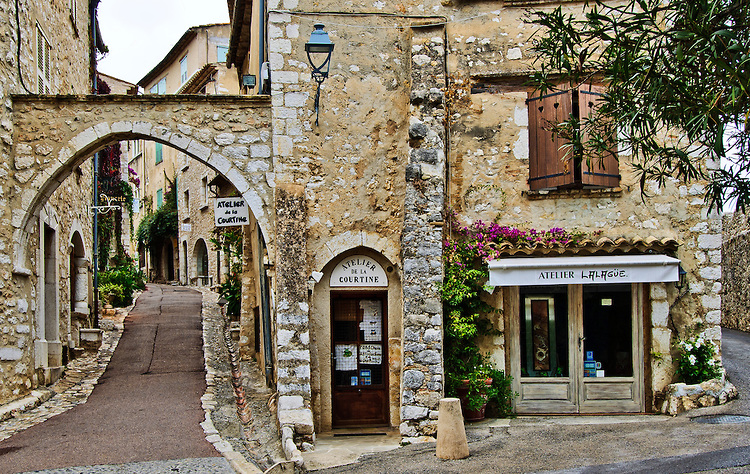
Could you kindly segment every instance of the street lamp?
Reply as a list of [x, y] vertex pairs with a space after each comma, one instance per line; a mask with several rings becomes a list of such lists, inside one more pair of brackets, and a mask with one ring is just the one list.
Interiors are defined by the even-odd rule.
[[324, 25], [319, 23], [314, 25], [315, 28], [311, 34], [310, 39], [305, 45], [305, 49], [307, 53], [308, 60], [312, 68], [312, 77], [317, 84], [317, 90], [314, 104], [316, 115], [316, 126], [318, 125], [320, 89], [322, 83], [328, 76], [331, 56], [334, 46], [327, 33], [323, 30]]

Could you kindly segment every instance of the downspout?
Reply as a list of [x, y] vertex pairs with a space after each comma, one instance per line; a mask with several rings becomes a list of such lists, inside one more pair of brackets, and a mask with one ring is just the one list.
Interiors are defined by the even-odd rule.
[[266, 21], [265, 0], [260, 0], [259, 8], [260, 12], [259, 17], [260, 24], [259, 25], [259, 56], [258, 71], [256, 85], [259, 94], [263, 92], [262, 87], [263, 80], [262, 77], [262, 66], [265, 61], [265, 27]]
[[263, 340], [264, 362], [264, 372], [267, 386], [272, 386], [273, 380], [273, 353], [272, 344], [270, 292], [268, 278], [263, 259], [267, 249], [263, 237], [260, 227], [258, 225], [258, 239], [259, 243], [258, 262], [258, 266], [261, 302], [261, 310], [263, 321]]
[[[93, 327], [98, 328], [99, 322], [98, 266], [98, 185], [99, 151], [93, 155], [93, 268], [94, 304]], [[92, 62], [93, 70], [92, 79], [93, 93], [98, 95], [98, 81], [96, 52], [97, 42], [97, 12], [98, 3], [94, 3], [92, 9], [90, 4], [92, 36], [93, 40], [92, 49]]]

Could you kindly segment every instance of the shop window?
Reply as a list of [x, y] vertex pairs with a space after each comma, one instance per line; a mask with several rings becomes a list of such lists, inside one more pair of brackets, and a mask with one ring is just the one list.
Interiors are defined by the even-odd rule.
[[568, 305], [567, 288], [563, 286], [551, 286], [549, 287], [524, 287], [521, 295], [520, 328], [520, 335], [521, 377], [565, 377], [569, 376], [568, 363]]
[[[589, 140], [588, 135], [580, 133], [577, 125], [592, 115], [597, 106], [596, 101], [604, 92], [604, 86], [585, 84], [578, 88], [551, 92], [540, 96], [538, 91], [530, 94], [527, 102], [529, 113], [529, 186], [530, 190], [544, 190], [570, 188], [610, 188], [618, 186], [620, 179], [616, 145], [612, 136], [610, 150], [601, 157], [586, 156], [582, 144]], [[568, 121], [574, 125], [569, 132], [570, 136], [564, 137], [552, 130], [554, 125]]]

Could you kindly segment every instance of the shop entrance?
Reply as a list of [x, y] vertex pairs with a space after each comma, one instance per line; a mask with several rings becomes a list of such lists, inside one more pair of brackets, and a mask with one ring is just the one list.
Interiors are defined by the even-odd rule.
[[509, 315], [511, 371], [516, 391], [520, 394], [515, 407], [519, 413], [603, 413], [644, 411], [643, 390], [643, 341], [641, 300], [642, 284], [614, 284], [610, 285], [579, 285], [508, 288], [509, 298], [518, 295], [517, 314]]
[[388, 387], [386, 323], [387, 292], [352, 293], [348, 292], [331, 292], [332, 375], [332, 419], [333, 427], [351, 427], [365, 425], [388, 425]]

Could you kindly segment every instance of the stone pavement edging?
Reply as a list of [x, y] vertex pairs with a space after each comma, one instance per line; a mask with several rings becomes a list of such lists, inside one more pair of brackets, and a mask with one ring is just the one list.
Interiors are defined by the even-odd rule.
[[205, 419], [201, 424], [208, 442], [212, 443], [214, 447], [230, 464], [235, 471], [241, 474], [251, 474], [264, 473], [255, 464], [249, 461], [240, 453], [234, 450], [231, 444], [222, 438], [219, 432], [215, 427], [211, 417], [212, 413], [217, 407], [217, 402], [215, 397], [217, 372], [213, 367], [216, 355], [211, 346], [206, 318], [206, 314], [209, 309], [206, 303], [208, 298], [218, 300], [218, 294], [204, 288], [196, 288], [202, 295], [202, 318], [203, 346], [205, 372], [206, 390], [201, 399], [203, 409], [205, 413]]

